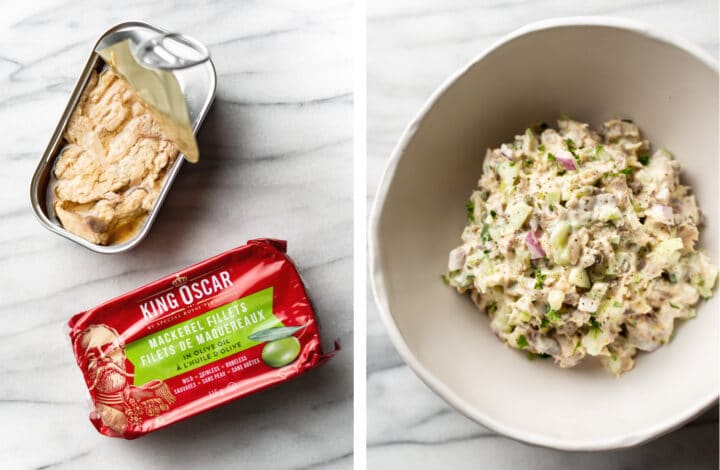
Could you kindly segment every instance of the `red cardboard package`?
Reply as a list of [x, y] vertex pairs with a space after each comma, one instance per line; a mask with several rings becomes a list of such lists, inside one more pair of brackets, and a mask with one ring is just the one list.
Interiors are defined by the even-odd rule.
[[321, 364], [334, 354], [323, 354], [315, 316], [301, 279], [294, 265], [285, 254], [287, 242], [271, 239], [258, 239], [172, 274], [72, 317], [69, 322], [72, 345], [77, 362], [83, 374], [94, 405], [89, 419], [103, 435], [132, 439], [292, 378]]

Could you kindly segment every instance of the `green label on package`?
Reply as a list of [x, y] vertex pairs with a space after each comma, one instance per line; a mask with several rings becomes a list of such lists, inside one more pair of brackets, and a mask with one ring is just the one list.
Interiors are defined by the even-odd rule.
[[134, 386], [140, 386], [152, 380], [166, 380], [232, 355], [261, 343], [248, 338], [254, 331], [283, 326], [282, 322], [273, 314], [273, 288], [270, 287], [197, 316], [190, 319], [144, 337], [127, 345], [125, 349], [127, 358], [134, 365]]

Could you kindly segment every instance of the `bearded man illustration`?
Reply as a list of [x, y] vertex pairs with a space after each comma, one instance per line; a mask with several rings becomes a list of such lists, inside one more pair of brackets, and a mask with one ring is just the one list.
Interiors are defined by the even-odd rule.
[[154, 417], [169, 409], [170, 405], [175, 402], [175, 398], [165, 383], [159, 380], [154, 380], [138, 387], [132, 385], [133, 374], [127, 372], [124, 346], [116, 330], [105, 325], [90, 325], [81, 334], [76, 337], [73, 346], [81, 368], [87, 371], [88, 388], [94, 395], [95, 407], [99, 418], [106, 426], [116, 433], [123, 434], [129, 424], [138, 425], [146, 418]]

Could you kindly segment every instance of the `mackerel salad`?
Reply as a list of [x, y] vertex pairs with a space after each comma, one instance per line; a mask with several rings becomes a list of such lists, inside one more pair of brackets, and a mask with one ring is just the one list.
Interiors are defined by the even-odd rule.
[[560, 119], [557, 130], [541, 125], [515, 137], [515, 141], [487, 151], [479, 184], [467, 204], [467, 225], [462, 234], [462, 245], [450, 251], [446, 282], [462, 293], [469, 292], [477, 307], [489, 315], [493, 332], [509, 346], [526, 351], [529, 357], [550, 357], [561, 367], [573, 367], [589, 356], [597, 356], [605, 368], [617, 376], [633, 368], [637, 351], [653, 351], [670, 340], [676, 319], [693, 318], [699, 300], [710, 297], [719, 272], [705, 253], [696, 248], [703, 216], [689, 187], [679, 183], [681, 166], [665, 148], [653, 152], [634, 122], [611, 119], [596, 133], [587, 124], [568, 119]]

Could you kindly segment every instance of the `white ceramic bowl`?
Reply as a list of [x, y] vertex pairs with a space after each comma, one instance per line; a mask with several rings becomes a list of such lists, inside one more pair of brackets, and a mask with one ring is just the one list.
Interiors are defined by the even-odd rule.
[[510, 140], [532, 123], [553, 121], [563, 113], [596, 126], [613, 117], [632, 118], [655, 147], [668, 147], [684, 165], [684, 180], [692, 186], [707, 217], [700, 241], [716, 264], [720, 259], [718, 247], [718, 73], [716, 64], [703, 51], [684, 41], [630, 21], [606, 18], [567, 18], [534, 23], [504, 38], [443, 84], [406, 130], [390, 160], [377, 195], [369, 234], [372, 281], [376, 300], [390, 336], [402, 356], [424, 382], [459, 411], [495, 431], [528, 443], [569, 450], [597, 450], [633, 446], [676, 428], [715, 402], [718, 396], [718, 296], [700, 306], [696, 319], [678, 323], [672, 342], [650, 354], [640, 353], [634, 370], [617, 379], [596, 364], [562, 370], [547, 360], [528, 361], [524, 354], [508, 348], [492, 335], [487, 317], [475, 308], [469, 298], [442, 284], [439, 277], [446, 269], [448, 251], [457, 245], [465, 220], [465, 204], [479, 177], [485, 149]]

